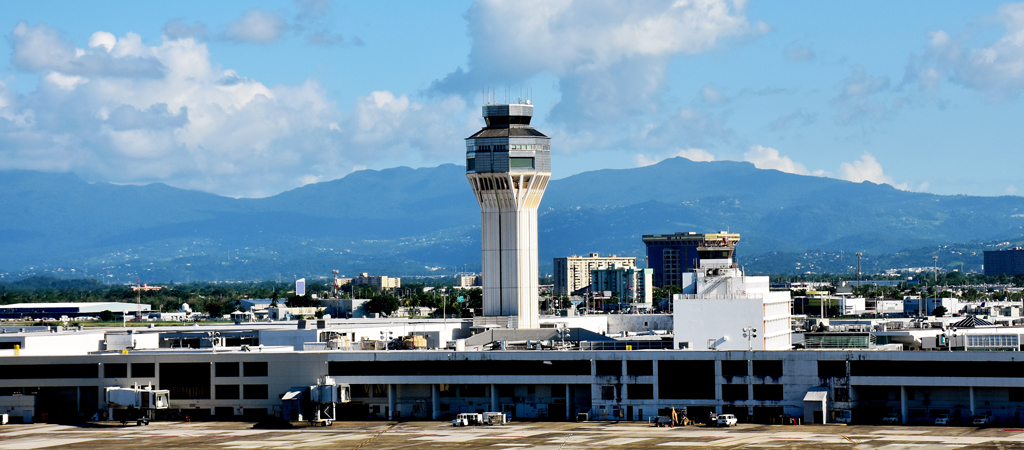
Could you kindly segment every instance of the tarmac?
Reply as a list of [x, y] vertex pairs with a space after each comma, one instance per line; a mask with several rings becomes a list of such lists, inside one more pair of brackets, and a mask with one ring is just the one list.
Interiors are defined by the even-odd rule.
[[569, 450], [573, 449], [602, 450], [652, 448], [721, 449], [757, 449], [770, 448], [815, 449], [985, 449], [1024, 448], [1024, 429], [995, 427], [827, 426], [816, 425], [790, 426], [741, 425], [731, 428], [686, 427], [655, 428], [643, 423], [608, 423], [518, 422], [500, 426], [452, 427], [450, 422], [335, 422], [331, 427], [312, 427], [301, 425], [292, 429], [254, 429], [252, 423], [232, 422], [153, 422], [147, 426], [127, 425], [111, 422], [76, 425], [33, 424], [0, 426], [0, 449], [199, 449], [272, 449], [293, 448], [370, 449], [534, 449]]

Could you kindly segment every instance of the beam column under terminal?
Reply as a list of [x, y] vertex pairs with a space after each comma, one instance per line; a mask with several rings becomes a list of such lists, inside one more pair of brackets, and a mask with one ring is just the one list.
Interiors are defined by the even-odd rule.
[[969, 386], [969, 407], [972, 418], [976, 415], [975, 406], [975, 390], [973, 386]]
[[499, 411], [498, 407], [499, 399], [498, 388], [496, 384], [490, 384], [490, 398], [491, 410], [489, 411], [495, 412]]
[[906, 424], [908, 419], [908, 414], [909, 410], [908, 405], [908, 395], [906, 390], [906, 386], [900, 386], [900, 395], [901, 417], [901, 423]]
[[574, 407], [573, 394], [573, 390], [570, 384], [565, 384], [566, 412], [566, 420], [571, 422], [572, 418], [572, 412]]
[[440, 416], [440, 386], [437, 384], [431, 384], [432, 412], [431, 414], [432, 420], [438, 420]]
[[395, 384], [388, 384], [388, 415], [387, 420], [393, 420], [394, 418], [401, 417], [396, 409], [397, 390]]

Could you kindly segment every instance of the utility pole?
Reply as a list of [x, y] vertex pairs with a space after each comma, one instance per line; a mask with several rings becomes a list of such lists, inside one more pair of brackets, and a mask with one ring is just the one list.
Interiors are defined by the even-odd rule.
[[937, 286], [937, 264], [938, 256], [933, 256], [933, 272], [934, 276], [933, 280], [936, 284]]

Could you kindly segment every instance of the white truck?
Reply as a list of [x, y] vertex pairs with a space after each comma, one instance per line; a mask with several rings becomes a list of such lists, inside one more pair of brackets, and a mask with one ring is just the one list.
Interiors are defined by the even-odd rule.
[[169, 408], [169, 391], [153, 389], [152, 385], [141, 387], [137, 385], [130, 387], [105, 387], [105, 399], [108, 405], [109, 417], [114, 418], [114, 409], [127, 409], [127, 414], [121, 420], [121, 424], [125, 425], [130, 421], [135, 420], [137, 425], [148, 425], [151, 418], [150, 414], [154, 410]]
[[480, 425], [484, 423], [484, 419], [483, 414], [475, 413], [459, 413], [456, 417], [452, 422], [453, 427], [462, 427], [474, 425]]

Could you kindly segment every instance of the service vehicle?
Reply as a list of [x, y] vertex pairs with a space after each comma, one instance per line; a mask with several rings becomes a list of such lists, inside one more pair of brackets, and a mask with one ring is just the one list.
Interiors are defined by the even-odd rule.
[[719, 414], [717, 420], [717, 426], [723, 426], [730, 427], [738, 425], [738, 419], [732, 414]]
[[972, 422], [974, 425], [983, 426], [989, 425], [993, 423], [992, 417], [991, 417], [990, 413], [986, 412], [984, 413], [978, 414], [974, 416]]
[[474, 425], [480, 425], [484, 423], [483, 415], [478, 413], [459, 413], [456, 417], [452, 422], [453, 427], [462, 427]]
[[902, 423], [900, 414], [894, 413], [885, 416], [882, 420], [882, 424], [898, 424]]
[[951, 418], [949, 414], [942, 414], [937, 417], [936, 418], [934, 423], [937, 425], [949, 425], [951, 422]]

